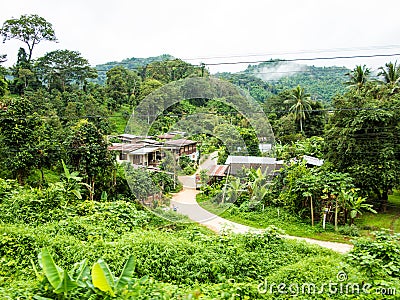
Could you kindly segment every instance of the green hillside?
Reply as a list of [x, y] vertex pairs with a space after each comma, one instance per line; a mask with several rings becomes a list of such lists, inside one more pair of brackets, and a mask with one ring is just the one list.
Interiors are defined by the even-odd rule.
[[174, 57], [168, 54], [163, 54], [158, 56], [153, 57], [141, 58], [137, 58], [133, 57], [131, 58], [125, 59], [119, 62], [114, 61], [112, 62], [108, 62], [104, 64], [96, 65], [95, 67], [98, 73], [98, 77], [92, 81], [96, 83], [104, 84], [106, 80], [106, 72], [112, 68], [116, 66], [122, 66], [130, 70], [145, 66], [153, 62], [171, 60], [175, 59]]
[[279, 61], [274, 60], [255, 65], [249, 65], [245, 71], [237, 73], [216, 73], [217, 77], [226, 79], [248, 90], [253, 97], [259, 101], [263, 102], [273, 94], [276, 94], [282, 91], [294, 88], [299, 85], [305, 89], [307, 93], [311, 94], [313, 99], [320, 100], [326, 103], [330, 103], [333, 97], [337, 94], [345, 93], [346, 87], [343, 83], [346, 81], [346, 75], [350, 70], [344, 67], [317, 67]]

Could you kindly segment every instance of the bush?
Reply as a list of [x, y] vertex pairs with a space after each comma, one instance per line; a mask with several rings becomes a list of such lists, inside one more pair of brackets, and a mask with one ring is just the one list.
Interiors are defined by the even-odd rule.
[[65, 207], [64, 208], [65, 201], [63, 191], [60, 185], [51, 183], [47, 189], [34, 189], [22, 188], [13, 193], [9, 193], [9, 195], [4, 197], [0, 205], [0, 219], [5, 223], [34, 224], [41, 224], [53, 221], [58, 221], [66, 216]]
[[349, 226], [349, 225], [346, 224], [346, 225], [339, 227], [338, 232], [339, 230], [339, 233], [346, 236], [350, 236], [355, 237], [360, 236], [360, 234], [359, 230], [357, 226], [353, 224]]
[[349, 253], [347, 258], [349, 262], [359, 266], [361, 270], [365, 272], [369, 276], [381, 279], [388, 276], [393, 277], [400, 277], [400, 234], [391, 235], [388, 231], [379, 231], [374, 233], [375, 237], [375, 240], [364, 238], [357, 239], [354, 243], [354, 247], [350, 253]]

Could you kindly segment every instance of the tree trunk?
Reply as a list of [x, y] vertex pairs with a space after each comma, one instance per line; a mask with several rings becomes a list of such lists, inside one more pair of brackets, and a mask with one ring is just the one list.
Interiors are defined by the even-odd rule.
[[381, 201], [380, 206], [381, 206], [380, 208], [382, 212], [387, 212], [388, 198], [388, 189], [386, 189], [382, 192], [381, 197]]
[[312, 196], [310, 196], [310, 204], [311, 214], [311, 218], [312, 226], [314, 226], [314, 216], [313, 201]]
[[90, 194], [91, 201], [95, 200], [94, 199], [95, 185], [95, 176], [92, 177], [92, 182]]
[[303, 131], [302, 120], [300, 117], [300, 130], [302, 134]]
[[335, 211], [335, 231], [339, 230], [338, 229], [338, 201], [336, 196]]
[[25, 173], [21, 170], [17, 170], [16, 174], [17, 176], [17, 178], [19, 185], [24, 185], [24, 174], [22, 173]]
[[40, 168], [41, 177], [41, 181], [40, 186], [42, 186], [42, 185], [45, 181], [44, 173], [43, 168]]

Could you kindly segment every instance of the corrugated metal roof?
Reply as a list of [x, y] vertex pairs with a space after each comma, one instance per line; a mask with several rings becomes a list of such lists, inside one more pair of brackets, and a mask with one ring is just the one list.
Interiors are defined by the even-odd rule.
[[160, 139], [171, 139], [175, 137], [175, 135], [166, 133], [162, 135], [159, 135], [158, 138]]
[[160, 142], [152, 139], [142, 139], [138, 141], [140, 142], [150, 144], [161, 144]]
[[165, 143], [166, 145], [183, 146], [184, 146], [197, 143], [197, 141], [195, 141], [187, 139], [176, 139], [178, 140], [174, 140], [166, 141]]
[[144, 144], [138, 144], [120, 143], [114, 143], [110, 146], [108, 146], [108, 150], [113, 151], [119, 151], [126, 152], [130, 152], [143, 147], [146, 145]]
[[210, 176], [221, 177], [226, 176], [225, 172], [229, 166], [227, 165], [214, 165], [207, 173], [207, 175]]
[[158, 150], [160, 148], [158, 147], [144, 147], [139, 149], [138, 149], [134, 151], [130, 152], [130, 154], [135, 155], [142, 155], [154, 152]]
[[235, 164], [259, 164], [272, 165], [276, 163], [276, 158], [265, 157], [245, 156], [228, 156], [228, 157], [225, 163], [226, 165]]
[[267, 152], [269, 152], [272, 148], [272, 144], [268, 143], [260, 143], [259, 146], [259, 148], [262, 153]]
[[324, 161], [324, 160], [316, 158], [317, 157], [307, 156], [309, 155], [304, 155], [303, 158], [304, 159], [306, 160], [307, 164], [317, 166], [322, 166]]
[[124, 134], [120, 134], [119, 137], [123, 138], [132, 139], [137, 139], [152, 138], [152, 136], [142, 136], [136, 135], [125, 133]]

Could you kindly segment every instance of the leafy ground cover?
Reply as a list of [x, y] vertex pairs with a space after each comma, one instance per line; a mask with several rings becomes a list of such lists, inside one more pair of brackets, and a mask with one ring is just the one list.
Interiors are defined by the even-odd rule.
[[[397, 287], [400, 248], [397, 238], [383, 234], [377, 246], [368, 240], [362, 241], [353, 253], [354, 257], [346, 257], [328, 250], [295, 241], [280, 239], [278, 227], [269, 227], [264, 234], [252, 234], [236, 235], [228, 232], [217, 235], [202, 227], [191, 223], [169, 222], [142, 209], [127, 199], [118, 201], [77, 201], [65, 203], [59, 191], [53, 186], [43, 189], [18, 189], [13, 181], [0, 181], [0, 299], [200, 299], [291, 299], [295, 294], [298, 299], [375, 299], [366, 294], [355, 294], [333, 293], [327, 289], [320, 294], [310, 291], [288, 290], [284, 293], [276, 288], [281, 282], [287, 286], [309, 283], [319, 288], [324, 284], [338, 281], [338, 274], [345, 274], [347, 282], [361, 284], [369, 281], [374, 288], [381, 286]], [[357, 259], [361, 254], [369, 256], [362, 267]], [[176, 215], [177, 221], [184, 216]]]
[[328, 224], [325, 231], [319, 223], [312, 227], [308, 221], [300, 218], [288, 212], [283, 208], [267, 207], [262, 211], [245, 212], [240, 210], [233, 206], [229, 206], [222, 207], [201, 194], [197, 196], [198, 203], [205, 209], [222, 217], [235, 222], [257, 228], [265, 228], [269, 226], [274, 225], [284, 230], [287, 234], [296, 236], [312, 238], [322, 240], [349, 243], [354, 236], [370, 236], [374, 231], [386, 229], [393, 233], [400, 233], [400, 191], [395, 191], [389, 198], [388, 212], [376, 214], [366, 212], [357, 219], [354, 226], [343, 226], [339, 227], [339, 233], [334, 232], [334, 227]]
[[306, 221], [288, 212], [283, 208], [267, 207], [262, 211], [243, 212], [234, 206], [227, 206], [223, 208], [219, 205], [212, 202], [207, 199], [202, 197], [202, 194], [199, 194], [197, 199], [199, 204], [205, 209], [224, 218], [238, 223], [256, 228], [265, 228], [272, 225], [279, 227], [286, 233], [294, 236], [305, 237], [328, 241], [332, 241], [350, 243], [351, 237], [350, 235], [337, 234], [329, 223], [324, 231], [321, 224], [317, 224], [313, 227]]
[[400, 191], [394, 191], [393, 195], [389, 195], [389, 201], [387, 211], [383, 213], [376, 214], [366, 213], [358, 220], [356, 224], [360, 228], [364, 235], [368, 235], [373, 231], [383, 228], [388, 229], [395, 233], [400, 233]]

